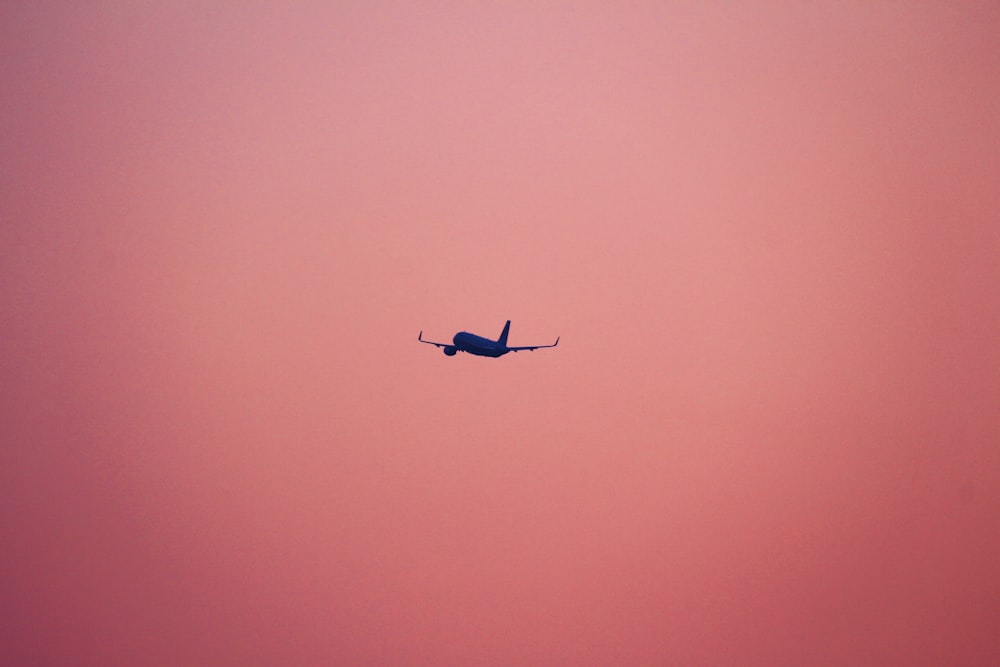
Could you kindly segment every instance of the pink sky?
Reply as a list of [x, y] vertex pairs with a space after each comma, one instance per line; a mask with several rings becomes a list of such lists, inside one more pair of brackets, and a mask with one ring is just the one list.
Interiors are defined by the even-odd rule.
[[[0, 7], [0, 664], [21, 665], [987, 665], [1000, 663], [1000, 41], [1000, 13], [995, 2], [581, 3], [26, 3]], [[415, 341], [418, 330], [439, 341], [462, 329], [496, 337], [507, 318], [515, 346], [563, 339], [557, 349], [491, 359], [443, 354]]]

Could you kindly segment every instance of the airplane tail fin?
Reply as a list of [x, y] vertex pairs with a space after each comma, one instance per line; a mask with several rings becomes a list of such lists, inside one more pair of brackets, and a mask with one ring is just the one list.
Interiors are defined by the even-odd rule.
[[498, 344], [506, 347], [510, 325], [512, 323], [508, 319], [498, 340]]

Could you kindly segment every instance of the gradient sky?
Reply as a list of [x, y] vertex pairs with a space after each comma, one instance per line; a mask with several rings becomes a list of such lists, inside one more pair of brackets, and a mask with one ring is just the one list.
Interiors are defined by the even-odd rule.
[[[4, 2], [0, 19], [0, 663], [14, 665], [992, 665], [1000, 662], [1000, 11], [996, 2], [528, 3], [468, 2], [154, 2]], [[415, 337], [446, 340], [461, 329], [495, 337], [509, 318], [514, 346], [563, 340], [557, 349], [490, 359], [444, 355]]]

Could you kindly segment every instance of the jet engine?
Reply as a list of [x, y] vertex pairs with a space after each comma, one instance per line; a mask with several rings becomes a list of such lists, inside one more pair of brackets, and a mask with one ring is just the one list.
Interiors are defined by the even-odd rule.
[[448, 356], [455, 356], [457, 352], [457, 348], [453, 346], [445, 346], [443, 349], [444, 354]]

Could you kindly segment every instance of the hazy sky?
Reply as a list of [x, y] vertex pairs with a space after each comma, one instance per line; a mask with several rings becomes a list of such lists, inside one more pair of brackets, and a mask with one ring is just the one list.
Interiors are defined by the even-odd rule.
[[[611, 3], [389, 2], [7, 2], [0, 14], [0, 663], [16, 665], [984, 665], [1000, 663], [1000, 49], [1000, 7], [994, 2], [914, 2]], [[513, 346], [562, 340], [559, 348], [492, 359], [445, 355], [415, 339], [446, 340], [461, 329], [495, 337], [509, 318]]]

